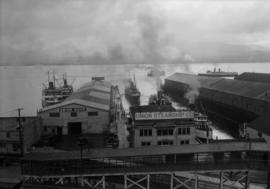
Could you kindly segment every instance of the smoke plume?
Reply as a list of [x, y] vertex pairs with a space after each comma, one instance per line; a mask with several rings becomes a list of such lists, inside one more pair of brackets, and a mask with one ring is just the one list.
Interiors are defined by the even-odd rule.
[[189, 86], [188, 90], [185, 94], [184, 97], [188, 100], [189, 104], [194, 104], [196, 99], [199, 95], [200, 83], [197, 79], [196, 77], [193, 77], [189, 79]]

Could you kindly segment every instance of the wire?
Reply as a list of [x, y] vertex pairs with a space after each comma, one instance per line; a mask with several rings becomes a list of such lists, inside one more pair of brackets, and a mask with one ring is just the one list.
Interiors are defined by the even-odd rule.
[[17, 111], [17, 109], [15, 109], [8, 111], [4, 112], [0, 112], [0, 116], [2, 114], [4, 114]]

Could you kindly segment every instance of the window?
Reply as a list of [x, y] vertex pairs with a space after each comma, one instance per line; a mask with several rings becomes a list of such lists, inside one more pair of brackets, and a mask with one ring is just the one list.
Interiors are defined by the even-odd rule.
[[140, 136], [152, 136], [152, 129], [140, 129]]
[[141, 142], [141, 146], [150, 146], [151, 144], [151, 142], [147, 141], [148, 142], [144, 141], [146, 142]]
[[19, 149], [20, 145], [18, 144], [13, 144], [12, 147], [13, 147], [13, 151], [17, 151]]
[[180, 143], [181, 145], [185, 144], [189, 144], [189, 140], [181, 140]]
[[182, 130], [182, 134], [185, 135], [186, 133], [186, 128], [183, 128]]
[[178, 128], [178, 135], [181, 135], [182, 133], [182, 129], [180, 128]]
[[190, 133], [190, 128], [178, 128], [178, 135], [189, 135]]
[[43, 131], [46, 132], [47, 132], [47, 126], [44, 126]]
[[88, 116], [98, 116], [98, 112], [88, 112]]
[[60, 117], [60, 113], [58, 112], [50, 112], [49, 115], [49, 117]]
[[173, 135], [173, 129], [158, 129], [157, 131], [157, 135], [160, 136], [164, 136]]
[[165, 140], [167, 141], [158, 141], [158, 145], [173, 145], [173, 141], [169, 140]]
[[0, 143], [0, 148], [6, 148], [6, 144], [4, 143]]
[[70, 113], [71, 117], [77, 117], [77, 112], [72, 112]]
[[10, 132], [6, 132], [6, 138], [10, 138]]

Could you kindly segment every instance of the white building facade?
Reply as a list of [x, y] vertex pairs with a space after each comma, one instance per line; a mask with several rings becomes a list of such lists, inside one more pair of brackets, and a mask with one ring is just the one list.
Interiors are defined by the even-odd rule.
[[112, 87], [110, 83], [103, 81], [92, 81], [79, 89], [64, 101], [61, 103], [44, 108], [38, 113], [42, 120], [43, 130], [43, 134], [70, 135], [77, 135], [82, 134], [95, 133], [99, 134], [105, 132], [109, 129], [110, 125], [111, 113], [111, 101]]
[[[133, 147], [138, 147], [154, 145], [177, 145], [192, 144], [196, 144], [195, 136], [194, 111], [176, 111], [170, 108], [163, 106], [151, 105], [149, 106], [143, 106], [140, 110], [135, 108], [131, 109], [132, 125], [132, 133]], [[151, 111], [147, 110], [150, 106]]]

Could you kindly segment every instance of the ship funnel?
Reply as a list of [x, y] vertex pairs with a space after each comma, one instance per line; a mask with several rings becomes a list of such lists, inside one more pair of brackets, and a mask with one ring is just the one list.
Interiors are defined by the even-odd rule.
[[51, 80], [49, 83], [49, 89], [54, 89], [54, 84]]
[[158, 99], [162, 99], [163, 95], [163, 93], [160, 89], [157, 93], [157, 97]]
[[62, 80], [64, 81], [64, 87], [68, 87], [67, 79]]

